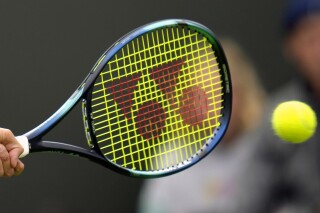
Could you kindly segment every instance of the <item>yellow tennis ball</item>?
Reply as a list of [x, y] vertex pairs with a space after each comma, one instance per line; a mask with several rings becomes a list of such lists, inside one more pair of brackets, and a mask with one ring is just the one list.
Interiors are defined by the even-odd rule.
[[316, 130], [317, 124], [317, 120], [316, 115], [312, 108], [306, 104], [302, 102], [296, 101], [287, 101], [289, 102], [284, 102], [278, 105], [275, 109], [272, 116], [272, 125], [273, 129], [278, 136], [283, 140], [288, 142], [297, 143], [301, 143], [307, 140], [312, 137]]

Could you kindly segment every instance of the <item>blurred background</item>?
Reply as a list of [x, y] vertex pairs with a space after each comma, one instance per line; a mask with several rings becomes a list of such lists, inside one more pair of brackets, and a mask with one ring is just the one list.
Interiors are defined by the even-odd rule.
[[[0, 126], [11, 129], [15, 134], [22, 134], [37, 125], [53, 113], [72, 93], [82, 81], [101, 54], [120, 37], [135, 28], [150, 22], [162, 19], [175, 18], [191, 19], [207, 26], [219, 37], [230, 37], [240, 44], [256, 67], [258, 75], [267, 91], [271, 92], [294, 76], [283, 59], [281, 48], [281, 29], [280, 25], [282, 1], [230, 0], [164, 0], [154, 1], [150, 0], [90, 1], [83, 0], [53, 1], [44, 0], [10, 1], [0, 0]], [[24, 174], [16, 178], [8, 179], [4, 178], [0, 179], [0, 200], [1, 212], [74, 212], [135, 212], [140, 188], [142, 180], [123, 176], [82, 159], [56, 154], [40, 154], [29, 155], [24, 161], [26, 166]], [[81, 114], [79, 106], [52, 132], [46, 138], [76, 144], [86, 147], [86, 142], [83, 131]]]

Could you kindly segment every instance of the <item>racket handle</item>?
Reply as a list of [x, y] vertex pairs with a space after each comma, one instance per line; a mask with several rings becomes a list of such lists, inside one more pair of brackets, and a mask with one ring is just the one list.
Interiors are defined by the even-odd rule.
[[16, 138], [20, 144], [23, 148], [24, 149], [23, 153], [18, 157], [21, 158], [22, 158], [29, 154], [29, 142], [27, 137], [25, 136], [17, 136]]

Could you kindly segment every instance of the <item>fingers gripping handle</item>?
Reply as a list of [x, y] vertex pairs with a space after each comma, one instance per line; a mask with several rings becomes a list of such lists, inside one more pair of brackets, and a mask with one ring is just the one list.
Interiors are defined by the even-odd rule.
[[22, 158], [29, 154], [29, 142], [27, 138], [28, 137], [23, 136], [20, 136], [16, 137], [16, 138], [20, 144], [23, 148], [24, 151], [23, 152], [19, 157], [20, 158]]

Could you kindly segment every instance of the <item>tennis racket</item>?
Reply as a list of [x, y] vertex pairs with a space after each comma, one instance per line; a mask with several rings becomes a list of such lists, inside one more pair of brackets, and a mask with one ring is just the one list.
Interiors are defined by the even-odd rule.
[[[227, 129], [231, 113], [232, 98], [231, 81], [227, 63], [223, 50], [213, 33], [206, 27], [198, 23], [186, 20], [171, 19], [156, 22], [137, 28], [120, 39], [114, 44], [101, 56], [85, 79], [67, 101], [50, 117], [38, 126], [25, 134], [17, 137], [24, 149], [23, 157], [30, 153], [47, 151], [70, 154], [86, 158], [123, 174], [136, 177], [159, 177], [175, 173], [191, 166], [207, 155], [220, 141]], [[82, 104], [84, 126], [88, 149], [64, 143], [43, 140], [44, 136], [68, 114], [78, 102]]]

